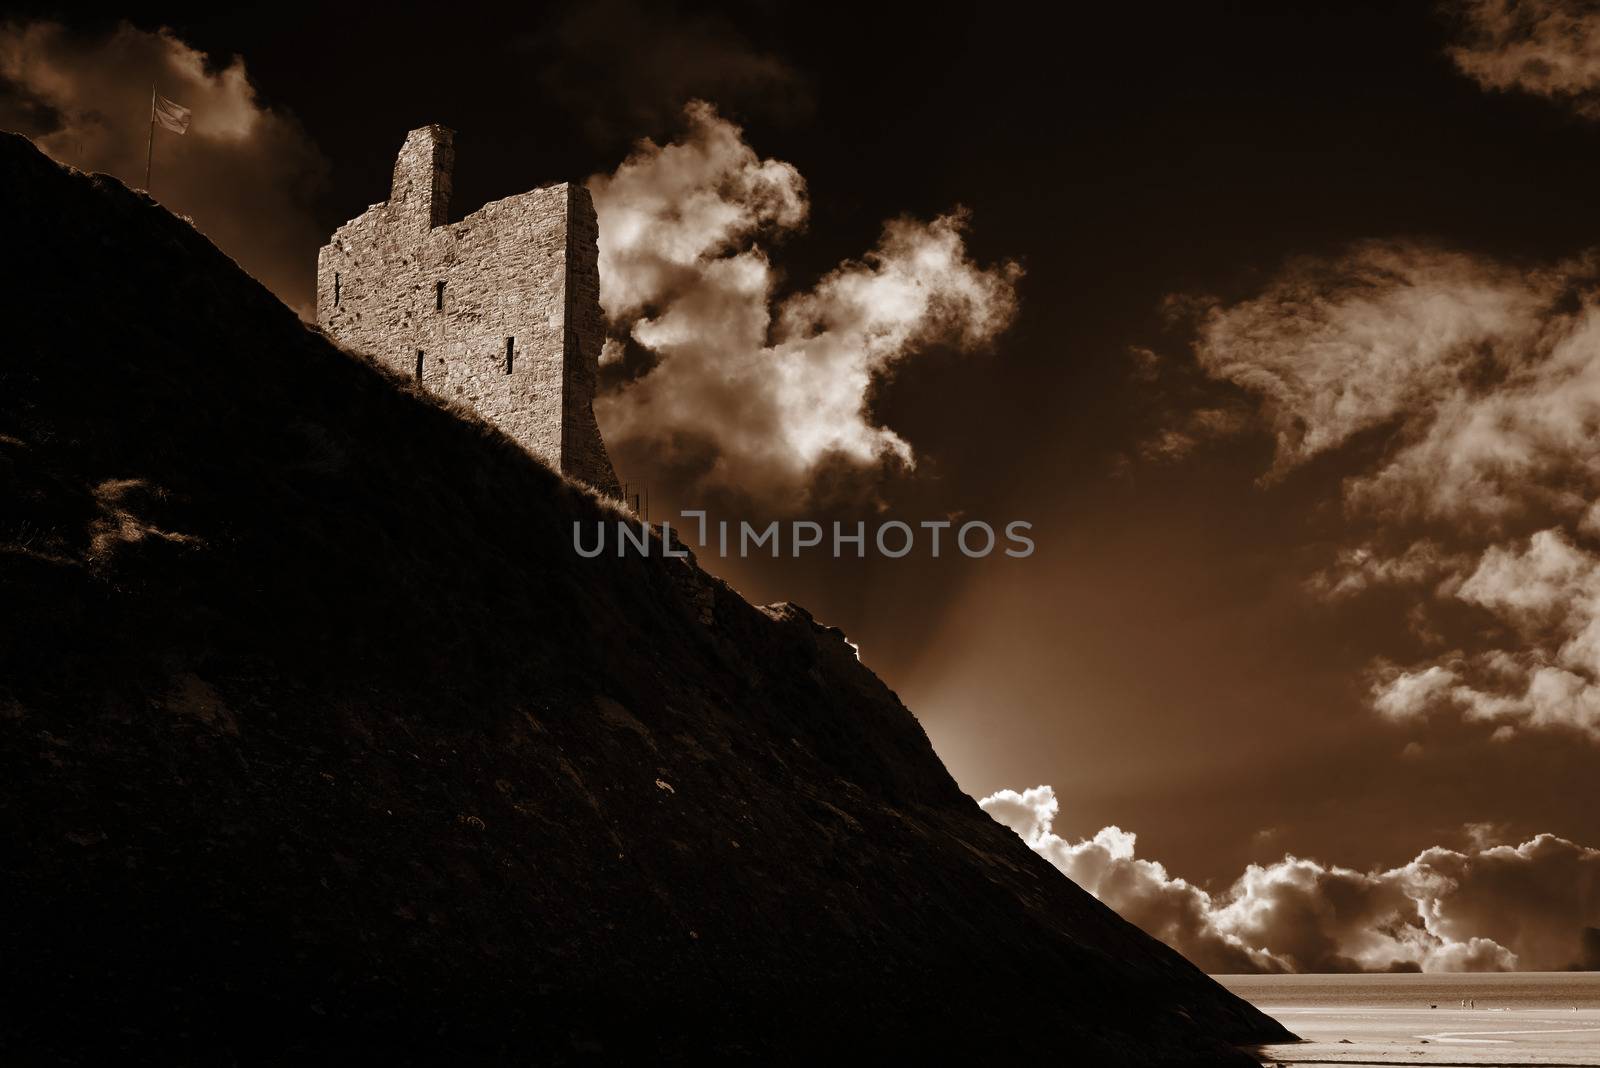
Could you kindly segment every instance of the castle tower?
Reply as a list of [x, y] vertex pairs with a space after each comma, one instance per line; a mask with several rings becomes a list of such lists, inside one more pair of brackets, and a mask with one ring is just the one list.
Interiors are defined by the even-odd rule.
[[445, 225], [447, 221], [454, 165], [454, 131], [435, 125], [417, 129], [409, 133], [396, 161], [389, 204], [396, 217], [414, 221], [417, 226], [429, 228]]
[[397, 159], [390, 198], [337, 229], [318, 257], [317, 319], [327, 334], [346, 347], [363, 352], [441, 395], [464, 403], [554, 468], [616, 497], [620, 490], [592, 410], [605, 322], [600, 308], [596, 214], [588, 190], [575, 183], [558, 183], [491, 203], [453, 224], [448, 219], [454, 157], [453, 130], [429, 125], [409, 132]]

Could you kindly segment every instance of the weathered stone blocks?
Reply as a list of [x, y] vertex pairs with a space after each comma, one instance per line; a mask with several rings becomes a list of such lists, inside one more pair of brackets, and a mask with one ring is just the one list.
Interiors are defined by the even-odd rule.
[[398, 157], [390, 197], [339, 228], [318, 255], [317, 320], [333, 339], [416, 378], [431, 391], [465, 403], [551, 466], [608, 494], [619, 495], [619, 487], [592, 410], [604, 324], [599, 302], [598, 225], [591, 197], [583, 186], [564, 182], [493, 202], [455, 223], [448, 222], [454, 152], [452, 131], [437, 125], [410, 131]]

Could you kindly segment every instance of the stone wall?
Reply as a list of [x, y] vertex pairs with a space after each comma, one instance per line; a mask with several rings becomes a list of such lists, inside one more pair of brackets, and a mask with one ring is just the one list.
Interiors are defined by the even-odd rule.
[[566, 182], [496, 201], [452, 224], [447, 221], [454, 153], [452, 132], [437, 125], [410, 132], [397, 160], [391, 197], [339, 228], [318, 256], [317, 320], [333, 339], [420, 380], [427, 389], [467, 404], [552, 467], [616, 496], [620, 491], [591, 407], [604, 331], [599, 299], [597, 220], [588, 190]]

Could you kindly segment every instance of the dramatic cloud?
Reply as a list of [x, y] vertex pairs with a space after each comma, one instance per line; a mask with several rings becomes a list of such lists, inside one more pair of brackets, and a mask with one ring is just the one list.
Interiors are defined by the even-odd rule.
[[1600, 329], [1588, 283], [1593, 273], [1581, 263], [1533, 272], [1465, 255], [1406, 244], [1366, 243], [1339, 259], [1296, 261], [1256, 299], [1210, 309], [1201, 320], [1196, 354], [1204, 371], [1259, 395], [1277, 443], [1276, 474], [1375, 428], [1396, 426], [1401, 446], [1383, 465], [1357, 479], [1348, 490], [1352, 503], [1382, 511], [1404, 509], [1428, 517], [1492, 521], [1535, 495], [1570, 492], [1567, 479], [1587, 474], [1573, 465], [1590, 445], [1584, 421], [1600, 411], [1600, 365], [1591, 360]]
[[1461, 21], [1461, 42], [1448, 52], [1461, 70], [1488, 90], [1516, 90], [1560, 101], [1587, 117], [1600, 119], [1600, 14], [1588, 0], [1466, 0], [1456, 6]]
[[988, 344], [1012, 321], [1018, 265], [978, 266], [966, 253], [961, 212], [924, 222], [902, 218], [887, 223], [877, 246], [860, 260], [842, 263], [809, 288], [776, 300], [778, 275], [758, 239], [777, 239], [802, 227], [808, 208], [805, 184], [792, 165], [756, 156], [739, 130], [702, 102], [686, 111], [688, 131], [680, 141], [663, 147], [645, 141], [615, 173], [590, 180], [600, 217], [602, 300], [615, 337], [606, 364], [624, 361], [618, 345], [625, 340], [648, 354], [648, 366], [596, 405], [609, 445], [648, 459], [651, 469], [678, 463], [696, 487], [733, 490], [779, 508], [800, 506], [822, 472], [874, 472], [915, 463], [910, 444], [872, 418], [868, 398], [874, 384], [919, 350], [936, 342], [971, 350]]
[[1412, 722], [1444, 709], [1496, 727], [1500, 739], [1523, 727], [1575, 729], [1600, 740], [1600, 523], [1600, 301], [1591, 258], [1533, 270], [1411, 244], [1367, 243], [1333, 260], [1305, 260], [1291, 265], [1255, 299], [1211, 307], [1198, 317], [1195, 353], [1200, 369], [1253, 395], [1278, 447], [1269, 482], [1317, 456], [1343, 449], [1352, 462], [1342, 486], [1351, 527], [1368, 531], [1359, 544], [1340, 551], [1333, 567], [1311, 578], [1312, 590], [1335, 599], [1379, 587], [1411, 588], [1417, 600], [1412, 631], [1432, 642], [1441, 641], [1434, 625], [1447, 617], [1476, 619], [1463, 648], [1404, 668], [1383, 660], [1374, 667], [1373, 706], [1390, 719]]
[[314, 258], [322, 237], [305, 204], [326, 173], [326, 162], [292, 118], [259, 105], [241, 58], [219, 66], [165, 30], [151, 33], [124, 24], [108, 35], [85, 37], [50, 22], [0, 23], [0, 126], [25, 133], [56, 160], [87, 170], [111, 173], [135, 189], [144, 186], [151, 83], [157, 81], [164, 95], [193, 110], [192, 125], [184, 136], [158, 129], [152, 183], [154, 196], [174, 212], [189, 216], [201, 231], [303, 316], [312, 313]]
[[1438, 847], [1425, 850], [1405, 866], [1365, 873], [1288, 855], [1271, 865], [1251, 865], [1226, 891], [1215, 895], [1171, 875], [1158, 863], [1135, 856], [1135, 835], [1110, 826], [1088, 839], [1070, 843], [1051, 831], [1059, 805], [1050, 786], [1039, 786], [1022, 793], [1003, 789], [979, 804], [1069, 877], [1148, 933], [1165, 941], [1211, 973], [1248, 972], [1557, 970], [1600, 966], [1600, 852], [1545, 834], [1516, 846], [1492, 844], [1483, 824], [1469, 825], [1464, 834], [1474, 843], [1464, 852]]

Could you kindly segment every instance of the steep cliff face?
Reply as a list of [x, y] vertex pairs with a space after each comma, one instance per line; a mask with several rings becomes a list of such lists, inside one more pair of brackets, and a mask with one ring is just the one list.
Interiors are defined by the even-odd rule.
[[1281, 1029], [1071, 884], [956, 788], [912, 716], [833, 632], [790, 605], [759, 610], [685, 561], [576, 557], [570, 527], [605, 510], [500, 436], [312, 332], [185, 223], [111, 179], [61, 170], [20, 137], [0, 136], [0, 190], [13, 207], [6, 252], [28, 273], [12, 283], [0, 368], [0, 841], [7, 904], [0, 912], [0, 1058], [12, 1062], [133, 1059], [210, 1063], [322, 1060], [333, 1055], [466, 1063], [891, 1053], [1069, 1055], [1088, 1064], [1248, 1063], [1228, 1043], [1282, 1037]]

